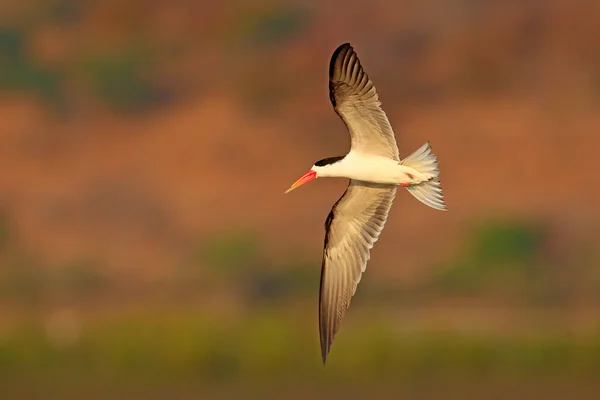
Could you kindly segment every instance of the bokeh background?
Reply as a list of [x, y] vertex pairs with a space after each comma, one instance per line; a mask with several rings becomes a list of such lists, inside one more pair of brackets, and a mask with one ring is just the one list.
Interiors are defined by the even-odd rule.
[[[0, 382], [5, 399], [92, 398], [357, 398], [458, 399], [597, 398], [600, 387], [600, 195], [598, 146], [600, 142], [600, 7], [598, 0], [432, 0], [376, 1], [5, 0], [0, 2]], [[439, 157], [449, 213], [431, 210], [401, 191], [324, 368], [318, 348], [317, 306], [324, 219], [348, 182], [322, 179], [284, 196], [283, 191], [318, 159], [347, 153], [349, 138], [328, 99], [327, 74], [330, 55], [339, 44], [351, 41], [377, 88], [405, 156], [429, 139]]]

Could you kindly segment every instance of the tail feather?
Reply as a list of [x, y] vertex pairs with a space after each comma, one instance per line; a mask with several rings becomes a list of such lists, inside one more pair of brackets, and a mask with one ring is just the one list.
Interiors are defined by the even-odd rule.
[[422, 173], [430, 174], [434, 177], [439, 175], [439, 172], [437, 158], [434, 154], [431, 153], [431, 145], [427, 142], [423, 145], [413, 153], [401, 161], [402, 165], [413, 168]]
[[413, 153], [400, 162], [401, 164], [412, 168], [425, 175], [427, 180], [410, 186], [406, 188], [414, 197], [423, 203], [437, 210], [447, 210], [444, 200], [443, 192], [439, 176], [437, 156], [431, 153], [431, 147], [428, 142]]
[[423, 203], [435, 209], [445, 211], [447, 208], [444, 201], [443, 192], [440, 181], [438, 177], [434, 177], [428, 181], [407, 187], [407, 190], [417, 199]]

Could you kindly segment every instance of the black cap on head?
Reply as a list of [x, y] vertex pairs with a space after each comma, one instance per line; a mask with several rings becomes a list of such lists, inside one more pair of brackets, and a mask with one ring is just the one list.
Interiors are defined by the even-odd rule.
[[313, 165], [321, 167], [335, 163], [343, 159], [346, 156], [339, 156], [335, 157], [332, 157], [326, 158], [318, 161]]

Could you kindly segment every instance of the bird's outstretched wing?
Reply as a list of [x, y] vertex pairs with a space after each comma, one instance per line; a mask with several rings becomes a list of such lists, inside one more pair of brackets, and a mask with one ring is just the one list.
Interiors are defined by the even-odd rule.
[[370, 257], [369, 251], [378, 238], [383, 228], [396, 193], [396, 186], [371, 183], [351, 180], [346, 191], [333, 207], [325, 223], [326, 232], [322, 265], [319, 304], [319, 324], [321, 348], [324, 364], [335, 335], [353, 296]]
[[357, 55], [350, 44], [346, 43], [337, 48], [333, 54], [330, 62], [329, 77], [329, 84], [330, 98], [335, 110], [346, 125], [351, 135], [351, 146], [353, 150], [371, 154], [385, 156], [399, 161], [398, 149], [394, 134], [387, 117], [381, 106], [375, 87], [363, 69]]

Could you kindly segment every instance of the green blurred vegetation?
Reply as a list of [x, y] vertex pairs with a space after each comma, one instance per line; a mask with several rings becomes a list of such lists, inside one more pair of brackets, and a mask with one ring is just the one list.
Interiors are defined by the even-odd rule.
[[[431, 273], [416, 281], [391, 283], [371, 277], [362, 281], [355, 300], [373, 307], [394, 304], [410, 307], [445, 299], [471, 299], [481, 304], [503, 304], [518, 307], [534, 308], [551, 306], [567, 308], [583, 297], [590, 305], [600, 301], [596, 259], [552, 258], [551, 229], [541, 221], [491, 219], [479, 221], [462, 241], [462, 246], [454, 256], [430, 269]], [[320, 257], [295, 254], [273, 258], [265, 247], [260, 235], [251, 229], [231, 229], [195, 240], [189, 247], [188, 256], [181, 265], [173, 266], [171, 279], [166, 279], [151, 290], [169, 296], [178, 295], [194, 299], [201, 293], [220, 292], [242, 301], [250, 307], [314, 298], [318, 291], [320, 271]], [[48, 299], [84, 299], [125, 294], [135, 297], [135, 293], [144, 292], [144, 284], [137, 282], [120, 286], [102, 272], [102, 266], [95, 260], [77, 259], [63, 265], [50, 267], [42, 261], [13, 246], [5, 253], [0, 262], [3, 267], [0, 273], [0, 299], [17, 304], [41, 305]], [[0, 218], [0, 246], [12, 237], [7, 218]]]
[[[112, 382], [146, 381], [158, 384], [190, 379], [209, 382], [220, 381], [281, 381], [308, 378], [318, 381], [354, 378], [358, 369], [365, 381], [391, 379], [414, 379], [474, 376], [541, 376], [556, 375], [600, 378], [600, 336], [573, 337], [559, 333], [513, 334], [500, 336], [428, 331], [406, 333], [389, 323], [371, 318], [369, 323], [347, 329], [340, 336], [326, 370], [321, 367], [315, 325], [302, 322], [312, 314], [301, 310], [293, 315], [273, 310], [240, 317], [199, 314], [192, 312], [182, 314], [144, 313], [123, 316], [106, 321], [83, 323], [79, 320], [51, 325], [33, 321], [4, 333], [0, 346], [0, 380], [27, 377], [33, 382], [85, 376]], [[68, 340], [59, 339], [61, 328]]]
[[[548, 266], [548, 226], [542, 222], [513, 219], [489, 219], [476, 224], [465, 239], [463, 249], [443, 268], [436, 268], [425, 285], [397, 288], [386, 282], [363, 281], [344, 328], [338, 336], [326, 369], [320, 365], [316, 315], [319, 263], [291, 254], [286, 262], [274, 262], [265, 253], [260, 235], [250, 229], [231, 229], [197, 240], [183, 266], [187, 290], [202, 298], [216, 292], [238, 300], [237, 311], [226, 310], [212, 299], [191, 308], [181, 302], [147, 312], [145, 307], [98, 317], [85, 315], [85, 306], [76, 305], [93, 295], [120, 299], [122, 295], [105, 276], [98, 275], [95, 263], [80, 261], [69, 264], [58, 271], [39, 274], [21, 258], [19, 272], [6, 284], [33, 297], [35, 306], [10, 328], [3, 331], [0, 343], [0, 381], [14, 386], [25, 382], [53, 390], [69, 386], [74, 378], [83, 386], [105, 385], [152, 388], [189, 387], [194, 394], [212, 386], [219, 394], [226, 388], [259, 387], [275, 383], [294, 388], [299, 382], [310, 381], [313, 389], [352, 383], [358, 387], [423, 382], [467, 382], [472, 379], [526, 382], [549, 379], [569, 385], [571, 380], [596, 381], [600, 376], [600, 331], [593, 328], [573, 334], [568, 329], [544, 328], [548, 320], [534, 321], [525, 328], [517, 324], [497, 330], [472, 331], [469, 327], [452, 325], [443, 330], [444, 323], [408, 323], [401, 318], [404, 313], [429, 312], [419, 307], [433, 298], [445, 299], [463, 297], [479, 306], [519, 294], [516, 307], [536, 311], [541, 303], [535, 299], [541, 288], [549, 292], [561, 282]], [[38, 312], [59, 300], [58, 312]], [[153, 287], [155, 298], [172, 283], [165, 281], [162, 287]], [[570, 305], [566, 296], [555, 303], [567, 309]]]
[[275, 111], [290, 98], [298, 95], [304, 84], [290, 78], [290, 70], [273, 69], [269, 74], [265, 74], [265, 62], [270, 61], [277, 65], [277, 59], [269, 60], [270, 55], [263, 50], [278, 46], [282, 46], [304, 32], [312, 22], [312, 15], [307, 9], [299, 5], [277, 4], [266, 7], [254, 7], [250, 10], [241, 14], [238, 26], [231, 29], [235, 33], [232, 40], [236, 45], [234, 58], [238, 56], [239, 51], [238, 46], [265, 57], [262, 61], [250, 63], [238, 72], [236, 80], [237, 91], [243, 106], [255, 115], [267, 116]]
[[83, 261], [77, 261], [61, 267], [49, 269], [41, 266], [39, 262], [21, 255], [15, 255], [8, 262], [2, 263], [5, 268], [0, 277], [0, 301], [4, 300], [17, 305], [37, 308], [50, 301], [58, 300], [63, 301], [74, 301], [91, 298], [100, 295], [106, 295], [111, 286], [111, 282], [101, 273], [101, 269], [91, 262]]
[[21, 91], [32, 91], [40, 95], [52, 109], [63, 103], [65, 99], [61, 90], [64, 75], [57, 69], [40, 65], [32, 56], [27, 48], [28, 32], [26, 28], [19, 28], [11, 26], [0, 26], [0, 90]]
[[84, 8], [89, 5], [94, 0], [53, 0], [49, 1], [42, 1], [39, 5], [39, 14], [43, 20], [48, 21], [54, 24], [67, 25], [67, 26], [79, 22], [84, 14]]
[[536, 260], [544, 250], [543, 232], [540, 227], [532, 223], [521, 221], [494, 221], [481, 223], [474, 227], [465, 242], [463, 251], [442, 270], [437, 278], [437, 282], [442, 290], [457, 291], [484, 291], [489, 290], [489, 286], [494, 284], [513, 285], [516, 280], [527, 280], [540, 273]]
[[[17, 92], [22, 91], [38, 94], [51, 110], [62, 113], [68, 112], [73, 105], [81, 101], [82, 96], [88, 96], [97, 100], [106, 107], [114, 112], [126, 114], [148, 110], [171, 100], [172, 92], [159, 85], [156, 66], [163, 55], [163, 47], [155, 45], [151, 35], [142, 35], [142, 40], [132, 36], [117, 46], [111, 45], [108, 51], [105, 45], [96, 43], [94, 38], [83, 41], [81, 46], [74, 46], [59, 60], [48, 63], [40, 60], [33, 48], [32, 43], [39, 28], [48, 25], [67, 27], [78, 20], [84, 13], [83, 2], [65, 0], [44, 3], [35, 12], [31, 10], [22, 14], [10, 24], [0, 25], [0, 90]], [[83, 92], [71, 90], [75, 85], [84, 88]]]
[[[402, 284], [397, 282], [392, 285], [386, 282], [369, 279], [363, 280], [355, 298], [375, 307], [385, 303], [416, 304], [427, 303], [429, 299], [458, 298], [470, 298], [481, 303], [496, 304], [500, 302], [508, 305], [533, 308], [550, 306], [568, 307], [584, 293], [591, 294], [586, 300], [592, 302], [600, 300], [598, 296], [592, 295], [600, 289], [597, 279], [597, 260], [582, 258], [553, 258], [552, 228], [543, 221], [504, 218], [480, 219], [466, 235], [458, 252], [442, 264], [431, 269], [432, 273], [420, 281]], [[236, 292], [249, 295], [248, 300], [301, 298], [315, 294], [318, 287], [320, 265], [318, 258], [308, 259], [302, 256], [290, 255], [284, 261], [274, 262], [267, 256], [259, 235], [250, 231], [238, 230], [228, 234], [216, 235], [203, 243], [191, 259], [191, 264], [208, 266], [214, 273], [212, 277], [218, 281], [235, 282]], [[567, 269], [570, 276], [564, 276]]]
[[154, 51], [145, 51], [134, 46], [129, 49], [104, 53], [97, 50], [86, 56], [82, 62], [75, 56], [71, 59], [64, 60], [57, 66], [45, 66], [33, 58], [28, 47], [30, 32], [28, 28], [12, 27], [0, 27], [0, 90], [29, 91], [39, 94], [51, 109], [64, 112], [70, 103], [77, 100], [70, 97], [67, 87], [74, 77], [82, 77], [91, 95], [99, 100], [114, 111], [125, 113], [143, 111], [165, 99], [164, 94], [155, 82], [153, 67], [158, 54]]
[[470, 298], [485, 304], [502, 304], [525, 307], [568, 307], [583, 299], [589, 304], [598, 304], [600, 286], [598, 282], [598, 260], [582, 247], [578, 252], [571, 251], [568, 256], [554, 257], [556, 242], [551, 238], [557, 234], [545, 221], [491, 218], [478, 221], [462, 241], [461, 248], [455, 256], [434, 267], [434, 272], [419, 284], [400, 293], [403, 297]]
[[[8, 25], [0, 26], [0, 90], [23, 91], [38, 94], [53, 111], [67, 112], [86, 97], [96, 100], [112, 111], [121, 114], [133, 114], [150, 110], [168, 104], [177, 97], [177, 79], [171, 75], [165, 80], [160, 71], [173, 55], [172, 47], [178, 48], [177, 54], [181, 55], [193, 47], [190, 43], [172, 43], [156, 36], [150, 27], [140, 28], [139, 32], [129, 35], [116, 44], [105, 45], [101, 39], [90, 37], [76, 45], [72, 43], [61, 59], [48, 64], [40, 61], [31, 45], [39, 27], [50, 26], [66, 28], [81, 20], [89, 11], [89, 3], [69, 0], [42, 2], [37, 9], [24, 12]], [[227, 35], [233, 35], [233, 41], [241, 46], [255, 49], [281, 44], [295, 37], [308, 27], [311, 22], [311, 15], [305, 7], [286, 4], [270, 5], [251, 5], [228, 23]], [[265, 80], [261, 65], [258, 73], [244, 78], [246, 87], [242, 89], [242, 96], [252, 108], [259, 111], [277, 104], [288, 92], [282, 87], [283, 80], [269, 84]]]
[[5, 210], [0, 207], [0, 252], [5, 249], [5, 248], [9, 243], [10, 238], [11, 234], [11, 224], [8, 215]]
[[319, 269], [306, 260], [298, 256], [290, 256], [282, 263], [275, 263], [265, 255], [258, 235], [249, 231], [242, 230], [216, 236], [203, 243], [200, 250], [196, 251], [192, 257], [192, 261], [211, 268], [216, 279], [229, 281], [234, 284], [235, 290], [251, 302], [273, 301], [279, 299], [285, 299], [304, 296], [314, 291], [319, 279]]
[[282, 43], [298, 35], [309, 26], [312, 21], [311, 15], [307, 9], [299, 5], [285, 4], [276, 3], [265, 7], [258, 6], [253, 6], [250, 10], [246, 10], [242, 13], [240, 18], [238, 38], [242, 38], [245, 44], [253, 46], [264, 46]]
[[124, 49], [101, 53], [93, 53], [86, 58], [81, 65], [81, 72], [91, 91], [95, 96], [114, 111], [128, 113], [144, 111], [159, 104], [163, 100], [167, 98], [165, 93], [154, 80], [155, 75], [154, 71], [158, 55], [156, 50], [147, 49], [142, 46], [130, 46]]

